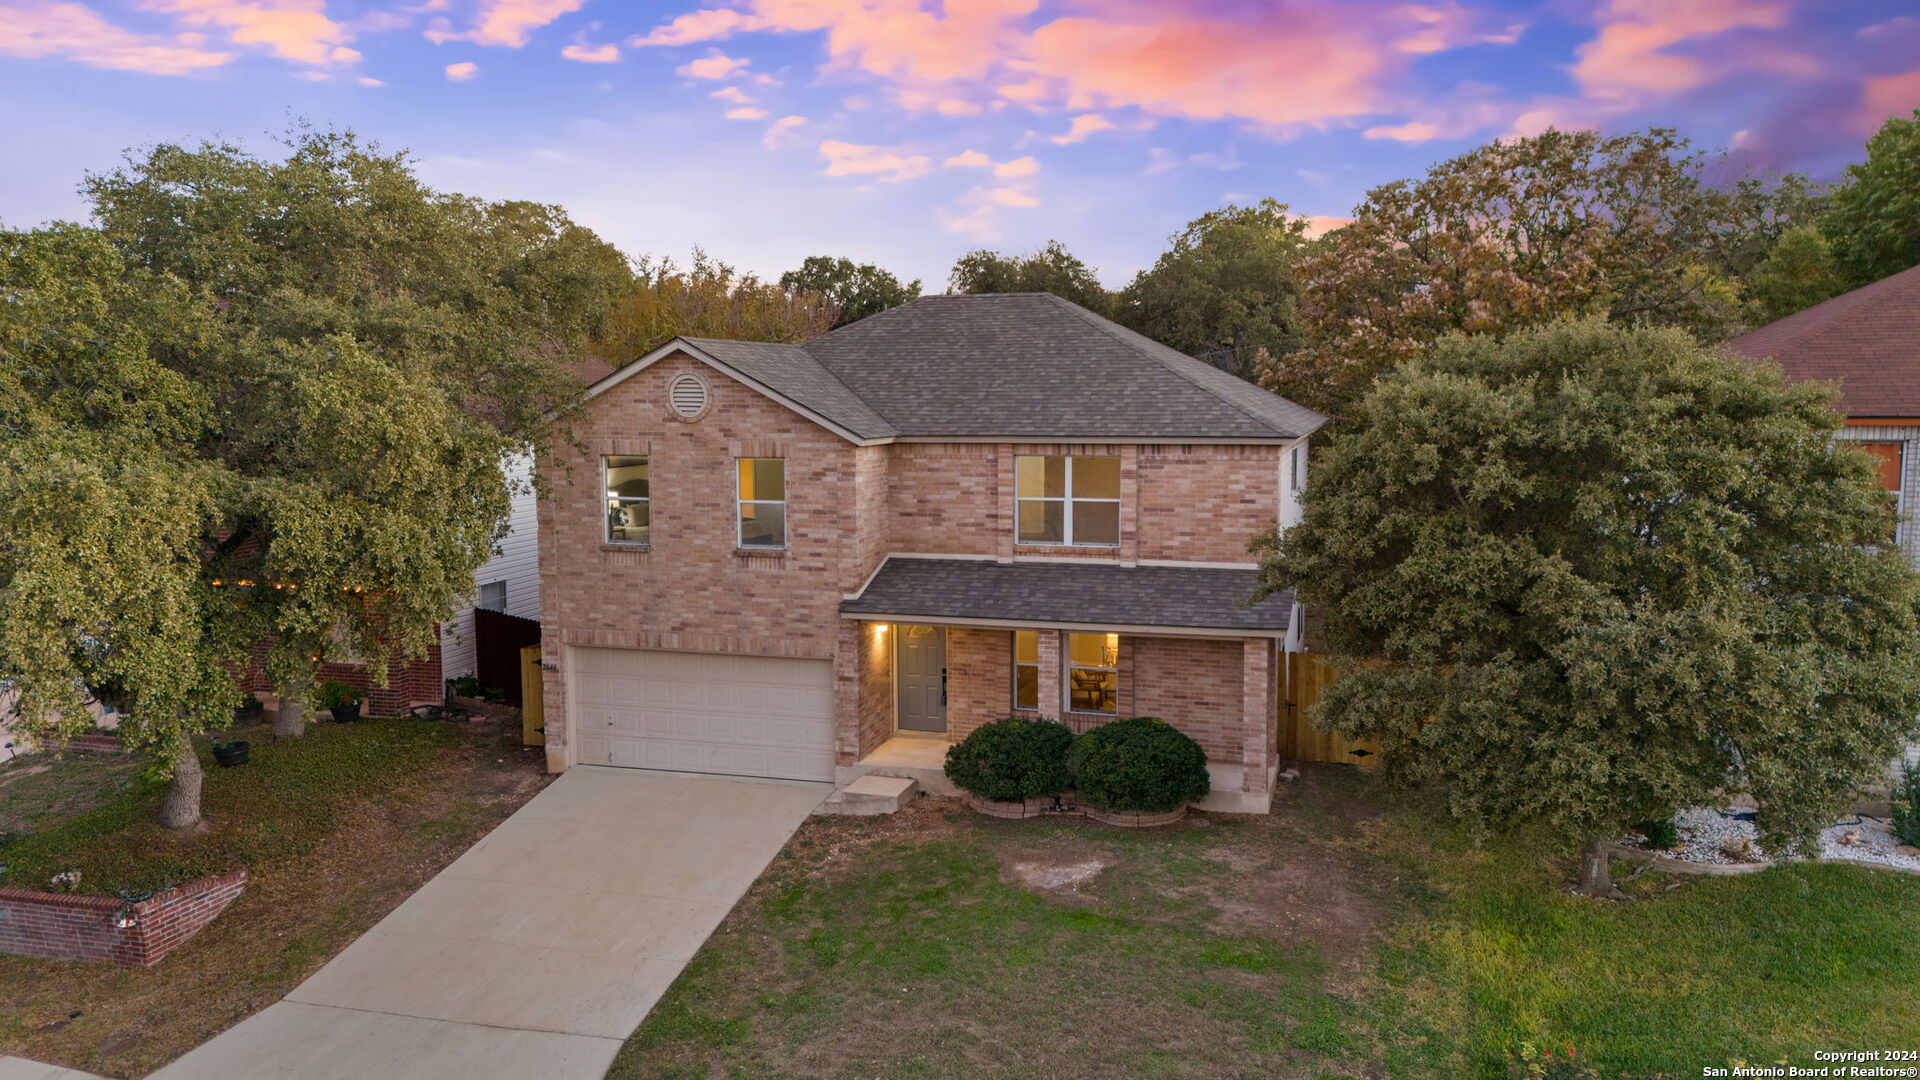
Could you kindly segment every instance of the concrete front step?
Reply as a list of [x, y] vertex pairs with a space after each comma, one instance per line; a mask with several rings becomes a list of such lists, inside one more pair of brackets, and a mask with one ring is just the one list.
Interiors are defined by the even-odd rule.
[[894, 813], [909, 804], [916, 795], [919, 785], [915, 779], [868, 774], [857, 778], [827, 798], [815, 813], [866, 816]]

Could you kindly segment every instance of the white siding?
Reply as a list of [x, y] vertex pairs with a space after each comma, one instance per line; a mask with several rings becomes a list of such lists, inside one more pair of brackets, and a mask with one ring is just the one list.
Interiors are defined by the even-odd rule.
[[1289, 528], [1299, 523], [1304, 513], [1300, 496], [1307, 483], [1309, 448], [1309, 438], [1303, 437], [1283, 449], [1280, 462], [1280, 502], [1278, 522], [1282, 528]]
[[[514, 497], [509, 518], [510, 532], [503, 538], [493, 558], [475, 573], [475, 588], [493, 581], [506, 581], [506, 614], [536, 620], [540, 617], [539, 578], [537, 551], [536, 498], [532, 490], [520, 490]], [[442, 629], [442, 675], [449, 679], [474, 673], [475, 659], [472, 635], [471, 607], [464, 607]], [[532, 459], [521, 457], [511, 462], [506, 472], [519, 488], [524, 486], [531, 475]]]

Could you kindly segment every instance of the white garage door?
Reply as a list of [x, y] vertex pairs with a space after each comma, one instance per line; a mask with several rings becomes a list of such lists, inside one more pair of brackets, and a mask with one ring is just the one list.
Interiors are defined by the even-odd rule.
[[832, 780], [834, 771], [833, 678], [831, 661], [645, 650], [577, 648], [573, 650], [576, 702], [572, 710], [579, 738], [579, 763], [810, 780]]

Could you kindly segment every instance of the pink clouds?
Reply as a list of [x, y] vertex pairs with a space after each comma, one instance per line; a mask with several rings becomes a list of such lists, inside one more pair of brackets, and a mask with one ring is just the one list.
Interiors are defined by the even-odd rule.
[[1099, 113], [1088, 113], [1076, 116], [1072, 119], [1068, 132], [1050, 137], [1051, 141], [1057, 145], [1068, 145], [1081, 142], [1095, 133], [1113, 129], [1114, 124]]
[[223, 30], [235, 44], [264, 46], [282, 59], [310, 65], [353, 64], [361, 54], [345, 45], [353, 36], [349, 29], [325, 16], [325, 0], [143, 0], [141, 8], [175, 15], [182, 25]]
[[454, 32], [445, 18], [438, 18], [426, 33], [428, 39], [437, 43], [465, 41], [484, 46], [519, 48], [527, 44], [533, 31], [551, 23], [560, 17], [580, 9], [585, 0], [482, 0], [473, 26], [466, 31]]
[[180, 75], [228, 63], [233, 54], [203, 48], [201, 42], [161, 36], [136, 34], [109, 23], [88, 7], [77, 3], [11, 5], [0, 3], [0, 54], [29, 58], [56, 56], [98, 68], [135, 71], [163, 75]]
[[1861, 106], [1855, 120], [1855, 129], [1864, 135], [1877, 130], [1890, 116], [1908, 116], [1912, 110], [1920, 107], [1920, 66], [1904, 73], [1869, 77], [1863, 82]]
[[1774, 28], [1784, 25], [1789, 13], [1785, 0], [1693, 0], [1687, 4], [1666, 0], [1612, 0], [1600, 15], [1601, 24], [1598, 36], [1577, 50], [1578, 60], [1572, 72], [1588, 96], [1608, 100], [1635, 100], [1643, 93], [1672, 93], [1699, 87], [1708, 77], [1708, 66], [1700, 57], [1666, 51], [1673, 45], [1738, 28]]
[[749, 60], [727, 56], [718, 50], [710, 50], [708, 57], [695, 60], [676, 68], [676, 73], [687, 77], [711, 80], [722, 79], [749, 66]]
[[870, 176], [884, 182], [895, 183], [918, 178], [929, 174], [933, 167], [931, 158], [925, 154], [911, 153], [897, 147], [853, 144], [837, 140], [826, 140], [819, 144], [819, 152], [828, 163], [823, 173], [828, 176]]
[[563, 58], [584, 63], [610, 63], [617, 62], [620, 56], [620, 48], [613, 43], [594, 44], [579, 38], [573, 43], [563, 48], [561, 54]]
[[450, 81], [458, 82], [471, 80], [478, 75], [478, 64], [471, 62], [457, 62], [445, 66], [444, 71], [445, 77]]

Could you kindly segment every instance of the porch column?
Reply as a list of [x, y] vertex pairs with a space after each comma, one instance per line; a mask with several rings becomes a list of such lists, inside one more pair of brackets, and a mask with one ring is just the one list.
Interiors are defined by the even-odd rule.
[[1065, 711], [1062, 693], [1062, 645], [1061, 632], [1056, 630], [1040, 630], [1036, 633], [1038, 648], [1038, 693], [1039, 715], [1052, 718], [1063, 718]]
[[1275, 702], [1273, 676], [1273, 641], [1263, 638], [1243, 638], [1243, 753], [1243, 791], [1256, 794], [1269, 790], [1269, 769], [1274, 760]]
[[835, 703], [834, 710], [836, 763], [841, 766], [850, 766], [856, 763], [861, 755], [861, 640], [868, 624], [843, 618], [839, 623], [834, 654]]

